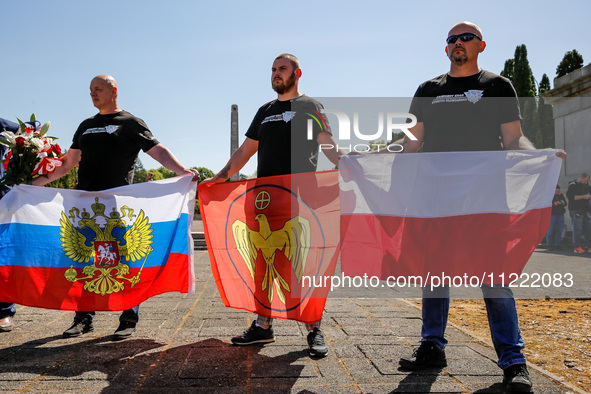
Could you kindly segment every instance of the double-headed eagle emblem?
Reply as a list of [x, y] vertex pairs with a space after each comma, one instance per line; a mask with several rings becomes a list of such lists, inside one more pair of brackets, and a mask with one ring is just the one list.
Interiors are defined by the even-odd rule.
[[[283, 253], [290, 262], [293, 272], [299, 283], [304, 271], [311, 242], [310, 221], [300, 216], [293, 217], [285, 222], [282, 228], [273, 231], [265, 214], [261, 213], [254, 216], [259, 225], [258, 231], [249, 228], [246, 223], [236, 219], [232, 225], [232, 230], [237, 249], [242, 257], [254, 281], [255, 278], [256, 262], [260, 251], [266, 264], [266, 270], [261, 286], [262, 291], [267, 290], [268, 302], [272, 303], [274, 295], [273, 287], [275, 288], [278, 296], [282, 303], [287, 304], [284, 290], [291, 293], [290, 285], [282, 276], [274, 265], [277, 252]], [[269, 204], [271, 196], [264, 190], [258, 194], [255, 200], [255, 204], [259, 210], [264, 210]]]
[[[63, 249], [67, 257], [79, 263], [91, 263], [82, 268], [83, 277], [77, 277], [77, 272], [73, 265], [63, 274], [67, 280], [73, 282], [85, 279], [84, 290], [98, 294], [103, 295], [121, 291], [125, 288], [123, 280], [130, 282], [132, 287], [140, 281], [140, 276], [148, 256], [152, 250], [152, 228], [142, 209], [136, 216], [133, 209], [123, 205], [119, 214], [114, 207], [109, 216], [105, 215], [105, 205], [99, 202], [98, 196], [90, 207], [95, 215], [91, 216], [85, 209], [80, 213], [79, 209], [74, 207], [69, 212], [69, 218], [62, 211], [60, 222], [60, 233]], [[138, 273], [130, 278], [126, 277], [129, 273], [129, 266], [121, 262], [123, 258], [127, 261], [135, 262], [144, 258], [142, 265]], [[126, 216], [130, 223], [135, 218], [133, 225], [129, 228], [125, 221]], [[97, 219], [105, 222], [104, 227], [98, 226]], [[74, 225], [78, 218], [78, 226]], [[98, 271], [98, 277], [94, 277]]]

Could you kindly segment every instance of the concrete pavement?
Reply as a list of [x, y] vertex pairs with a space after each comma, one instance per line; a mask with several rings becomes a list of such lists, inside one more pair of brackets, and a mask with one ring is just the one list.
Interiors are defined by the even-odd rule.
[[[14, 331], [0, 334], [0, 392], [164, 393], [175, 392], [208, 393], [388, 393], [392, 392], [485, 393], [503, 392], [502, 372], [496, 365], [496, 354], [490, 346], [472, 337], [460, 328], [450, 325], [446, 333], [450, 342], [447, 350], [448, 368], [411, 373], [398, 370], [398, 358], [411, 353], [420, 340], [420, 310], [391, 290], [357, 289], [338, 288], [328, 298], [322, 327], [330, 347], [329, 357], [321, 360], [311, 360], [306, 353], [306, 334], [302, 324], [290, 321], [276, 320], [274, 326], [277, 342], [265, 346], [233, 347], [228, 340], [248, 327], [253, 318], [251, 313], [226, 308], [221, 302], [210, 269], [207, 251], [195, 251], [196, 295], [170, 293], [152, 298], [142, 305], [140, 323], [132, 339], [112, 343], [109, 338], [118, 325], [119, 312], [99, 312], [95, 320], [95, 331], [74, 339], [63, 339], [61, 333], [70, 326], [74, 313], [18, 306]], [[582, 288], [591, 281], [588, 267], [591, 257], [537, 250], [526, 269], [531, 272], [567, 267], [574, 273]], [[544, 370], [529, 366], [536, 393], [556, 393], [583, 392], [558, 382]]]

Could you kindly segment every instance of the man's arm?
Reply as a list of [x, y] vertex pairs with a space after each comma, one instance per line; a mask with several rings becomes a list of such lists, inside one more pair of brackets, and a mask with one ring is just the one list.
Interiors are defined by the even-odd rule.
[[322, 132], [318, 134], [317, 139], [320, 149], [331, 162], [336, 166], [338, 166], [339, 159], [343, 155], [341, 151], [337, 148], [337, 145], [333, 138], [331, 134], [327, 132]]
[[247, 137], [245, 141], [241, 145], [233, 154], [223, 169], [212, 178], [207, 179], [201, 182], [202, 183], [222, 182], [228, 180], [233, 175], [239, 171], [258, 150], [258, 141], [252, 139]]
[[60, 178], [69, 172], [73, 169], [79, 164], [81, 157], [81, 150], [72, 148], [62, 157], [62, 165], [56, 168], [54, 172], [48, 174], [47, 177], [42, 176], [34, 179], [32, 182], [33, 185], [38, 186], [43, 186], [48, 183]]
[[166, 168], [174, 172], [179, 175], [186, 174], [192, 174], [198, 176], [199, 174], [197, 170], [187, 168], [180, 163], [170, 150], [161, 144], [158, 144], [147, 151], [146, 153], [161, 164]]
[[535, 148], [531, 142], [524, 136], [521, 128], [521, 124], [520, 119], [512, 122], [501, 124], [501, 134], [503, 146], [505, 150], [535, 150]]
[[396, 141], [388, 146], [396, 145], [400, 145], [403, 149], [401, 153], [415, 153], [419, 151], [423, 144], [424, 132], [424, 122], [418, 122], [415, 126], [409, 129], [410, 133], [418, 139], [416, 140], [411, 140], [406, 134], [403, 138]]

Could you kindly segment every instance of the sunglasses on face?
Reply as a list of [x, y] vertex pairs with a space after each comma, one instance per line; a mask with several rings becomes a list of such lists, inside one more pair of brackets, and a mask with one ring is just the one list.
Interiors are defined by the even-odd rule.
[[464, 42], [470, 41], [476, 38], [481, 39], [480, 37], [472, 33], [463, 33], [459, 35], [452, 35], [447, 38], [446, 41], [447, 44], [455, 44], [459, 37], [463, 43]]

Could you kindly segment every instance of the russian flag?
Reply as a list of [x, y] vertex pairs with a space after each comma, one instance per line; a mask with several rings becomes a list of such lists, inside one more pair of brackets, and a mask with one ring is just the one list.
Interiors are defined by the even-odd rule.
[[556, 150], [456, 152], [401, 154], [384, 154], [343, 157], [339, 163], [341, 212], [341, 267], [344, 274], [351, 276], [375, 276], [385, 280], [390, 276], [420, 276], [425, 280], [430, 275], [442, 275], [483, 278], [485, 283], [489, 283], [492, 276], [500, 284], [499, 275], [505, 275], [505, 284], [510, 274], [520, 274], [531, 255], [546, 233], [551, 213], [551, 203], [561, 167], [561, 159], [555, 156]]
[[195, 185], [190, 175], [153, 182], [137, 184], [96, 192], [37, 187], [26, 185], [15, 186], [0, 202], [0, 301], [45, 308], [68, 310], [124, 310], [135, 306], [153, 296], [167, 292], [193, 293], [194, 287], [192, 225], [195, 200]]

